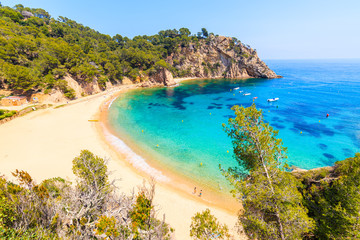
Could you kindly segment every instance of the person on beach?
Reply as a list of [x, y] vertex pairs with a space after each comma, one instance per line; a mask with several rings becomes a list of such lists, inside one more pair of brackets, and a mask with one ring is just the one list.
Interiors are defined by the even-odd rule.
[[196, 187], [194, 187], [194, 191], [193, 194], [196, 194]]
[[202, 190], [200, 190], [199, 197], [203, 196], [202, 195]]

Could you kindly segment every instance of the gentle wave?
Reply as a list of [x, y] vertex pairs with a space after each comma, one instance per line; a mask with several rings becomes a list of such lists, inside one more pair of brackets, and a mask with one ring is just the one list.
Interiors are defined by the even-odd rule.
[[141, 171], [144, 172], [152, 177], [157, 181], [165, 182], [169, 182], [170, 180], [169, 178], [162, 174], [162, 172], [150, 166], [143, 158], [138, 155], [129, 147], [121, 140], [112, 134], [108, 131], [104, 124], [102, 124], [103, 131], [106, 141], [111, 144], [114, 148], [125, 156], [125, 160], [129, 162], [132, 166]]
[[[117, 98], [113, 98], [111, 102], [109, 103], [108, 108], [109, 110], [112, 104], [116, 99]], [[106, 104], [107, 104], [107, 103], [106, 102]]]

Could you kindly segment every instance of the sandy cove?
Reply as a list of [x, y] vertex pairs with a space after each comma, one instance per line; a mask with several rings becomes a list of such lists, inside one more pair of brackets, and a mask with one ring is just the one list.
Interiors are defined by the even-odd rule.
[[[90, 119], [99, 119], [100, 110], [113, 97], [121, 92], [134, 86], [122, 86], [109, 92], [105, 92], [74, 101], [61, 108], [50, 108], [36, 111], [15, 119], [0, 126], [0, 173], [5, 175], [8, 179], [12, 179], [11, 174], [15, 169], [26, 170], [38, 182], [45, 179], [59, 176], [71, 181], [75, 179], [72, 170], [72, 159], [79, 155], [81, 150], [87, 149], [99, 156], [109, 159], [108, 165], [112, 178], [121, 179], [117, 184], [119, 190], [129, 194], [144, 182], [146, 175], [135, 169], [121, 157], [121, 154], [115, 152], [109, 144], [105, 141], [101, 131], [101, 122], [89, 122]], [[167, 184], [157, 183], [155, 201], [159, 210], [159, 218], [165, 212], [167, 222], [175, 229], [175, 239], [189, 239], [189, 229], [191, 218], [195, 213], [209, 208], [221, 223], [225, 223], [232, 229], [237, 221], [236, 210], [231, 213], [219, 207], [211, 205], [198, 197], [178, 191]]]

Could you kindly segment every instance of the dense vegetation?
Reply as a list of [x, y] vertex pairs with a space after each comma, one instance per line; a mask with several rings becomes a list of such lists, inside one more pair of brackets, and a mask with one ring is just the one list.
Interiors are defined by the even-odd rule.
[[13, 111], [8, 110], [4, 110], [0, 109], [0, 120], [10, 117], [14, 116], [17, 112], [13, 110]]
[[155, 72], [160, 68], [167, 68], [176, 76], [183, 74], [165, 62], [166, 58], [180, 46], [185, 46], [191, 42], [196, 43], [209, 35], [206, 29], [196, 35], [192, 35], [188, 28], [161, 31], [157, 34], [152, 36], [137, 36], [131, 39], [118, 34], [112, 37], [93, 30], [65, 17], [53, 18], [45, 10], [28, 8], [18, 3], [14, 8], [0, 6], [0, 88], [6, 87], [18, 93], [25, 94], [40, 90], [47, 92], [54, 88], [61, 89], [69, 99], [74, 97], [74, 92], [63, 78], [67, 73], [80, 82], [91, 82], [96, 80], [103, 89], [107, 81], [120, 82], [125, 76], [135, 81], [140, 81]]
[[55, 178], [44, 180], [41, 184], [36, 184], [27, 172], [16, 170], [13, 174], [19, 183], [8, 182], [4, 177], [0, 177], [0, 239], [7, 239], [127, 239], [170, 239], [173, 230], [163, 221], [156, 219], [153, 202], [154, 192], [154, 184], [150, 183], [150, 187], [141, 186], [137, 195], [127, 196], [123, 194], [116, 193], [113, 183], [109, 181], [107, 168], [105, 160], [84, 149], [80, 155], [73, 160], [73, 172], [78, 177], [75, 186], [61, 178]]
[[240, 166], [222, 171], [234, 187], [233, 193], [243, 205], [243, 209], [239, 215], [239, 222], [250, 239], [360, 239], [360, 154], [340, 162], [336, 162], [334, 167], [326, 168], [304, 172], [291, 173], [286, 163], [286, 150], [282, 145], [281, 139], [276, 138], [278, 132], [273, 129], [269, 124], [264, 122], [262, 114], [254, 105], [248, 108], [236, 106], [232, 107], [237, 118], [229, 119], [228, 125], [224, 125], [225, 130], [232, 139], [235, 157]]
[[308, 208], [310, 217], [314, 219], [316, 223], [316, 227], [313, 238], [320, 239], [360, 239], [360, 155], [358, 152], [354, 157], [341, 161], [336, 162], [334, 167], [305, 172], [301, 172], [296, 175], [303, 184], [301, 188], [305, 201], [304, 204]]
[[228, 226], [224, 224], [224, 225], [220, 224], [217, 219], [216, 217], [211, 214], [209, 209], [207, 209], [201, 213], [197, 213], [192, 217], [192, 221], [190, 227], [190, 236], [194, 239], [198, 240], [219, 239], [233, 239], [229, 232]]

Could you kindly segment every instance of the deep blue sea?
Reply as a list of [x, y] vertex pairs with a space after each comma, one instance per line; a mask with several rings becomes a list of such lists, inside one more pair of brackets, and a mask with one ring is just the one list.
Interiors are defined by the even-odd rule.
[[[360, 60], [268, 60], [267, 65], [283, 78], [279, 79], [215, 80], [200, 80], [183, 82], [178, 87], [143, 89], [133, 90], [121, 95], [110, 107], [109, 121], [119, 135], [136, 142], [138, 154], [150, 156], [154, 160], [179, 174], [214, 187], [223, 186], [224, 180], [219, 170], [219, 163], [224, 167], [238, 165], [233, 158], [231, 141], [223, 131], [222, 123], [226, 123], [229, 117], [235, 117], [231, 107], [237, 105], [250, 106], [254, 100], [257, 107], [263, 110], [264, 119], [279, 132], [278, 137], [283, 139], [283, 144], [287, 148], [288, 164], [307, 169], [331, 165], [336, 161], [350, 157], [360, 150]], [[268, 104], [267, 99], [277, 97], [279, 101]], [[244, 97], [244, 92], [252, 94]]]

